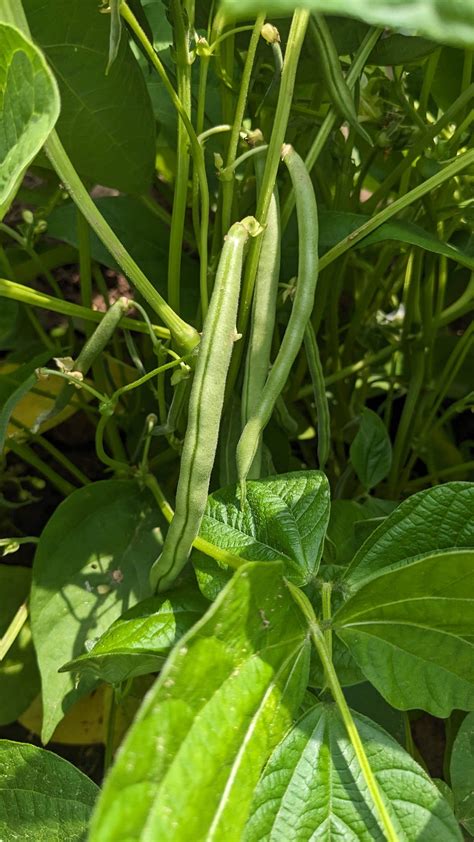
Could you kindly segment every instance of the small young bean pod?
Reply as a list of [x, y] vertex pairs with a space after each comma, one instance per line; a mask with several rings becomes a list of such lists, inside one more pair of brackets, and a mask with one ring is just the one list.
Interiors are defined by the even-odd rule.
[[260, 441], [260, 437], [272, 414], [277, 399], [282, 392], [294, 362], [303, 342], [305, 329], [312, 312], [318, 273], [318, 217], [316, 200], [312, 183], [303, 160], [290, 145], [285, 145], [282, 150], [282, 158], [288, 169], [295, 193], [299, 238], [299, 253], [298, 278], [292, 310], [280, 348], [261, 393], [253, 415], [249, 418], [244, 428], [237, 447], [237, 467], [243, 495], [245, 497], [245, 483]]
[[[278, 196], [275, 188], [271, 201], [265, 229], [262, 236], [262, 249], [255, 283], [249, 339], [245, 367], [241, 412], [242, 428], [257, 409], [270, 366], [271, 345], [275, 321], [280, 267], [280, 243], [281, 235]], [[249, 474], [249, 478], [259, 478], [262, 452], [260, 441]], [[265, 162], [258, 158], [256, 165], [257, 183], [261, 183]]]
[[326, 83], [333, 103], [342, 116], [371, 147], [373, 142], [370, 136], [360, 124], [353, 100], [351, 92], [342, 73], [338, 55], [331, 33], [323, 16], [318, 14], [313, 14], [310, 20], [309, 30], [317, 47]]
[[175, 512], [167, 533], [162, 553], [153, 566], [151, 573], [151, 585], [159, 591], [163, 591], [171, 585], [187, 562], [193, 543], [198, 534], [207, 499], [210, 479], [216, 451], [224, 397], [226, 379], [234, 342], [237, 338], [236, 322], [245, 245], [249, 236], [256, 236], [262, 230], [254, 218], [249, 217], [231, 226], [223, 247], [209, 309], [204, 324], [190, 397], [187, 426], [182, 453], [181, 467], [177, 490]]
[[[92, 365], [104, 350], [111, 339], [122, 318], [132, 306], [132, 302], [125, 297], [120, 297], [109, 309], [102, 320], [86, 342], [74, 362], [74, 370], [86, 376]], [[75, 389], [73, 385], [66, 384], [59, 394], [52, 408], [39, 416], [32, 430], [36, 432], [43, 423], [59, 414], [68, 404], [75, 393]]]

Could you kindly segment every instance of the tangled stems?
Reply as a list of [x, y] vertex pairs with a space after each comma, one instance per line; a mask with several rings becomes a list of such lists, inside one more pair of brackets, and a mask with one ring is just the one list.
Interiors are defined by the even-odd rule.
[[[293, 16], [286, 48], [281, 78], [279, 94], [274, 120], [256, 212], [256, 217], [261, 225], [265, 225], [273, 194], [280, 160], [281, 151], [287, 128], [299, 59], [309, 21], [310, 11], [297, 9]], [[250, 244], [242, 286], [242, 292], [238, 323], [238, 332], [244, 334], [246, 330], [261, 251], [261, 238], [256, 238]], [[238, 348], [233, 357], [229, 374], [227, 390], [228, 395], [232, 390], [239, 372], [242, 348]]]
[[[175, 91], [170, 81], [163, 65], [141, 26], [125, 1], [121, 2], [120, 11], [123, 18], [139, 41], [155, 69], [158, 73], [171, 100], [186, 130], [189, 140], [193, 161], [199, 183], [201, 199], [201, 210], [200, 229], [198, 238], [200, 261], [200, 283], [201, 307], [204, 315], [207, 311], [208, 304], [207, 268], [208, 264], [208, 237], [210, 202], [203, 148], [198, 139], [187, 113]], [[189, 349], [183, 347], [183, 351]]]

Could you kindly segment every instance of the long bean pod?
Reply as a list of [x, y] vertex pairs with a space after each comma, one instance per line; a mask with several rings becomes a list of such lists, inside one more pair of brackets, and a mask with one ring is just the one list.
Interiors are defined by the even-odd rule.
[[[93, 364], [100, 356], [111, 339], [122, 318], [132, 308], [132, 302], [125, 297], [121, 297], [112, 305], [94, 331], [87, 340], [74, 362], [73, 370], [85, 376]], [[74, 385], [66, 384], [58, 395], [52, 408], [40, 414], [32, 428], [36, 433], [43, 423], [59, 414], [68, 404], [75, 393]]]
[[335, 107], [348, 122], [369, 145], [373, 147], [373, 142], [370, 136], [360, 124], [350, 89], [343, 75], [334, 41], [328, 26], [323, 16], [319, 14], [312, 14], [309, 25], [309, 31], [317, 47], [322, 69], [331, 99]]
[[[242, 428], [257, 409], [270, 366], [270, 358], [272, 339], [275, 321], [280, 265], [280, 222], [278, 196], [275, 188], [268, 212], [266, 226], [262, 236], [262, 246], [255, 285], [248, 347], [246, 358], [241, 410]], [[250, 479], [260, 477], [261, 457], [261, 442], [260, 440], [249, 474]], [[257, 184], [260, 184], [263, 176], [264, 162], [259, 158], [256, 163]]]
[[318, 275], [318, 217], [316, 200], [312, 183], [303, 160], [290, 145], [284, 145], [282, 152], [282, 159], [287, 166], [295, 193], [299, 239], [299, 256], [297, 285], [291, 315], [279, 351], [260, 395], [258, 404], [253, 415], [247, 421], [237, 447], [237, 467], [243, 495], [245, 497], [245, 482], [257, 450], [262, 432], [270, 419], [277, 399], [282, 392], [294, 362], [303, 342], [305, 330], [313, 309], [315, 292]]
[[245, 244], [250, 236], [255, 236], [262, 230], [254, 218], [249, 217], [232, 225], [225, 240], [219, 264], [209, 309], [204, 324], [190, 397], [187, 428], [183, 448], [180, 474], [177, 491], [175, 513], [167, 534], [162, 553], [153, 566], [151, 573], [152, 586], [161, 592], [169, 587], [185, 565], [198, 532], [206, 505], [210, 479], [216, 451], [224, 397], [225, 385], [234, 342], [237, 337], [236, 322]]

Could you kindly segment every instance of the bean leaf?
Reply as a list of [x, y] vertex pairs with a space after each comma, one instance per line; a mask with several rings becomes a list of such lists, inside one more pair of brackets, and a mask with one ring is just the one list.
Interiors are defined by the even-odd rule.
[[404, 566], [391, 569], [368, 581], [334, 614], [333, 623], [337, 635], [346, 645], [365, 676], [393, 707], [403, 710], [419, 708], [441, 718], [447, 717], [453, 709], [474, 710], [474, 644], [465, 638], [471, 635], [474, 622], [474, 550], [443, 550], [414, 558]]
[[66, 839], [70, 842], [83, 842], [86, 837], [88, 820], [98, 792], [98, 787], [80, 771], [64, 759], [46, 750], [28, 744], [0, 740], [0, 838], [4, 840], [20, 840], [24, 842], [50, 842], [57, 839]]
[[[200, 536], [217, 546], [245, 559], [252, 560], [282, 560], [285, 565], [285, 575], [297, 585], [305, 584], [315, 576], [319, 567], [330, 510], [329, 486], [326, 476], [317, 470], [272, 476], [258, 481], [248, 481], [246, 504], [242, 510], [237, 486], [225, 488], [210, 495], [200, 530]], [[213, 599], [230, 574], [206, 559], [200, 554], [194, 553], [194, 561], [200, 585], [206, 595]]]
[[20, 184], [24, 171], [39, 151], [56, 123], [60, 108], [59, 94], [57, 84], [41, 52], [14, 27], [0, 22], [0, 121], [2, 128], [0, 139], [0, 220], [4, 215]]
[[454, 797], [455, 811], [457, 817], [460, 822], [470, 834], [474, 834], [474, 713], [469, 713], [463, 721], [456, 736], [452, 750], [450, 769], [451, 783]]
[[94, 483], [71, 494], [56, 510], [42, 533], [34, 561], [31, 600], [32, 631], [42, 680], [44, 717], [42, 735], [43, 742], [49, 741], [55, 727], [75, 701], [95, 686], [96, 678], [82, 677], [77, 687], [69, 673], [58, 673], [58, 669], [71, 659], [85, 653], [87, 642], [96, 641], [123, 611], [150, 595], [149, 571], [161, 548], [162, 542], [156, 508], [148, 492], [141, 492], [135, 482], [110, 480]]
[[[299, 7], [334, 15], [351, 16], [376, 26], [413, 31], [437, 41], [464, 45], [469, 47], [474, 45], [474, 6], [469, 2], [453, 2], [453, 0], [412, 0], [408, 3], [397, 0], [385, 0], [375, 3], [370, 0], [301, 0]], [[229, 13], [241, 17], [251, 14], [257, 14], [261, 9], [261, 0], [224, 0], [223, 7]], [[283, 14], [292, 14], [295, 7], [291, 0], [270, 0], [265, 5], [267, 12], [274, 15]]]
[[354, 468], [359, 479], [366, 490], [370, 490], [386, 477], [390, 469], [392, 458], [392, 451], [390, 439], [385, 425], [380, 417], [370, 409], [364, 408], [361, 414], [359, 428], [350, 448], [350, 457]]
[[367, 580], [382, 575], [390, 569], [407, 564], [418, 555], [445, 548], [474, 548], [474, 522], [472, 515], [474, 508], [474, 483], [460, 482], [452, 482], [414, 494], [399, 505], [379, 527], [369, 537], [355, 555], [345, 574], [345, 581], [350, 589], [354, 590]]
[[[361, 842], [382, 842], [386, 839], [378, 821], [376, 811], [339, 713], [333, 704], [317, 704], [300, 719], [273, 752], [257, 785], [249, 819], [243, 837], [244, 842], [263, 840], [270, 842], [308, 842], [315, 839], [327, 842], [336, 838]], [[359, 714], [353, 714], [355, 723], [399, 839], [421, 842], [460, 842], [462, 837], [451, 809], [429, 777], [401, 746], [374, 722]]]
[[48, 0], [46, 14], [44, 0], [22, 0], [32, 35], [44, 51], [58, 82], [61, 96], [61, 114], [56, 127], [60, 138], [79, 173], [92, 180], [127, 192], [143, 192], [149, 187], [153, 174], [155, 150], [155, 126], [151, 104], [144, 79], [125, 37], [121, 39], [116, 59], [106, 76], [109, 51], [110, 17], [99, 12], [97, 0]]
[[117, 684], [133, 677], [158, 671], [170, 649], [202, 615], [209, 603], [194, 589], [186, 588], [173, 591], [163, 596], [152, 597], [141, 602], [127, 611], [110, 626], [88, 653], [82, 655], [63, 666], [60, 671], [70, 671], [76, 674], [90, 673], [111, 684]]
[[160, 677], [146, 698], [125, 740], [115, 765], [107, 778], [92, 821], [90, 842], [115, 842], [119, 839], [171, 839], [175, 842], [187, 842], [192, 839], [240, 840], [255, 786], [265, 761], [288, 727], [303, 698], [307, 680], [308, 652], [305, 629], [299, 612], [283, 581], [284, 566], [278, 563], [253, 563], [241, 567], [200, 622], [183, 638], [173, 651]]

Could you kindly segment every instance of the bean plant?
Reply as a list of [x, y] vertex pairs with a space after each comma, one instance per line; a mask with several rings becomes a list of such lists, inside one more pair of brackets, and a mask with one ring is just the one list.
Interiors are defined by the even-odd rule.
[[400, 842], [454, 842], [474, 835], [474, 491], [473, 428], [474, 302], [473, 189], [474, 8], [468, 0], [303, 0], [298, 8], [283, 0], [0, 0], [0, 440], [3, 453], [0, 478], [0, 839], [108, 842], [301, 842], [333, 839]]

